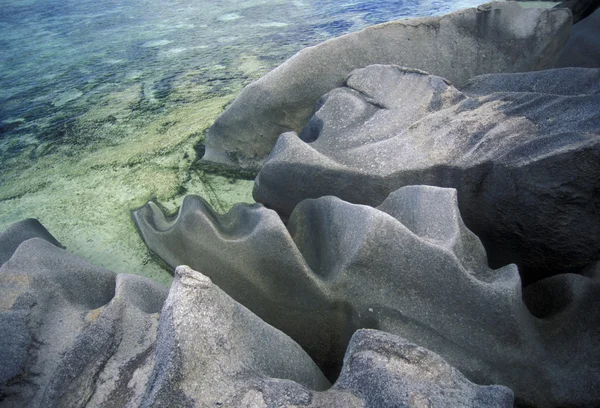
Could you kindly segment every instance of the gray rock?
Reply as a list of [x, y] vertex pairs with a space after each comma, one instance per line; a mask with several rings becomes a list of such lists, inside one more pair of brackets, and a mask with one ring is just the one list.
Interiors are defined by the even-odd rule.
[[[333, 90], [320, 101], [317, 111], [299, 137], [294, 133], [282, 134], [256, 180], [253, 198], [287, 217], [302, 199], [333, 195], [350, 202], [377, 206], [393, 191], [405, 185], [422, 184], [457, 188], [460, 211], [467, 226], [480, 237], [486, 247], [492, 268], [516, 262], [526, 283], [554, 274], [579, 269], [600, 258], [600, 104], [599, 69], [561, 69], [509, 76], [501, 74], [471, 79], [462, 94], [441, 78], [397, 67], [376, 65], [353, 72], [345, 87]], [[506, 86], [507, 92], [497, 92]]]
[[600, 8], [591, 15], [573, 26], [571, 30], [571, 35], [568, 41], [564, 47], [556, 64], [556, 67], [581, 67], [596, 68], [600, 67], [600, 45], [598, 39], [600, 36]]
[[351, 338], [344, 360], [344, 364], [340, 377], [333, 388], [326, 393], [332, 404], [318, 404], [322, 407], [333, 406], [334, 401], [338, 400], [339, 391], [348, 391], [360, 397], [368, 407], [390, 407], [402, 406], [418, 408], [423, 407], [513, 407], [513, 394], [509, 389], [499, 386], [474, 386], [457, 370], [451, 366], [439, 356], [426, 349], [406, 341], [400, 337], [379, 331], [362, 329], [357, 331]]
[[[205, 201], [196, 196], [186, 196], [176, 220], [167, 219], [153, 202], [132, 213], [144, 240], [152, 250], [158, 254], [164, 262], [174, 268], [179, 265], [190, 265], [210, 278], [216, 285], [268, 323], [281, 330], [294, 339], [302, 338], [301, 346], [308, 351], [319, 366], [333, 379], [338, 374], [345, 347], [343, 343], [330, 341], [331, 332], [336, 332], [347, 341], [352, 332], [361, 327], [371, 327], [349, 317], [351, 312], [344, 301], [331, 302], [308, 271], [302, 257], [276, 213], [258, 205], [237, 204], [225, 215], [216, 214]], [[285, 279], [274, 279], [274, 275], [265, 272], [265, 265], [272, 265], [278, 271], [285, 272]], [[314, 309], [321, 310], [323, 314], [315, 314]], [[297, 326], [292, 322], [303, 322]]]
[[306, 353], [288, 336], [261, 321], [257, 316], [225, 294], [206, 277], [188, 267], [181, 266], [176, 269], [175, 278], [162, 312], [156, 353], [157, 359], [149, 387], [142, 402], [142, 406], [179, 406], [189, 404], [193, 406], [223, 406], [240, 407], [250, 390], [256, 389], [261, 380], [272, 378], [291, 380], [313, 390], [325, 390], [331, 386], [319, 369]]
[[203, 275], [186, 267], [179, 267], [166, 302], [166, 289], [135, 275], [116, 275], [85, 263], [37, 236], [23, 242], [0, 270], [0, 394], [0, 404], [4, 407], [42, 406], [51, 407], [225, 406], [230, 407], [343, 407], [347, 408], [412, 406], [465, 407], [512, 407], [513, 393], [505, 387], [475, 385], [435, 354], [395, 336], [375, 331], [359, 331], [353, 338], [347, 352], [342, 376], [333, 388], [310, 358], [294, 341], [278, 330], [266, 324], [244, 307], [230, 298]]
[[[510, 389], [500, 386], [479, 386], [468, 381], [459, 371], [452, 367], [436, 354], [396, 336], [376, 330], [359, 330], [353, 335], [344, 359], [344, 366], [339, 379], [333, 387], [324, 392], [311, 391], [295, 382], [262, 376], [260, 372], [251, 371], [252, 366], [245, 367], [246, 374], [236, 378], [233, 373], [221, 374], [222, 370], [213, 363], [200, 372], [193, 372], [201, 379], [193, 382], [191, 373], [181, 377], [181, 384], [194, 383], [195, 395], [180, 393], [180, 397], [157, 402], [153, 400], [151, 406], [182, 406], [186, 400], [190, 406], [259, 407], [356, 408], [419, 407], [462, 407], [483, 408], [490, 407], [507, 408], [513, 406], [513, 394]], [[221, 347], [213, 348], [213, 357], [217, 355], [222, 363], [238, 366], [238, 362]], [[191, 361], [199, 357], [198, 353], [191, 353], [186, 360]], [[166, 395], [174, 393], [173, 389], [165, 386]], [[200, 355], [201, 362], [209, 359]], [[210, 336], [202, 335], [201, 339]]]
[[58, 247], [62, 247], [60, 243], [54, 238], [38, 220], [34, 219], [27, 219], [10, 225], [6, 230], [0, 232], [0, 266], [9, 259], [20, 244], [26, 240], [31, 238], [38, 237], [47, 241]]
[[485, 96], [496, 92], [525, 93], [536, 93], [567, 96], [590, 95], [600, 94], [600, 70], [576, 67], [558, 70], [552, 69], [548, 70], [524, 73], [502, 74], [490, 74], [478, 76], [469, 80], [461, 87], [461, 91], [470, 96]]
[[481, 384], [500, 384], [510, 387], [521, 404], [542, 407], [575, 406], [594, 406], [600, 404], [600, 392], [589, 384], [600, 383], [599, 351], [596, 342], [600, 316], [592, 298], [600, 296], [600, 285], [597, 280], [577, 275], [563, 275], [554, 278], [564, 289], [558, 314], [531, 313], [526, 307], [548, 309], [541, 302], [546, 285], [540, 283], [539, 295], [532, 295], [531, 305], [523, 302], [519, 274], [514, 264], [495, 270], [488, 268], [485, 252], [478, 238], [465, 227], [459, 214], [456, 190], [425, 186], [408, 186], [393, 193], [377, 208], [347, 203], [331, 196], [302, 201], [295, 209], [286, 228], [274, 212], [258, 205], [239, 205], [226, 215], [215, 214], [200, 197], [187, 196], [177, 217], [166, 218], [152, 202], [133, 214], [148, 246], [170, 265], [187, 264], [201, 271], [235, 299], [298, 342], [330, 377], [335, 379], [342, 353], [357, 328], [372, 328], [399, 335], [440, 355], [473, 382]]
[[367, 28], [359, 32], [346, 35], [303, 50], [262, 78], [246, 87], [237, 98], [216, 121], [207, 133], [205, 160], [249, 168], [257, 168], [262, 164], [280, 134], [289, 131], [299, 132], [311, 116], [315, 102], [325, 93], [342, 85], [351, 71], [373, 64], [394, 64], [421, 69], [459, 84], [474, 76], [487, 73], [532, 71], [552, 67], [569, 35], [571, 15], [567, 9], [524, 9], [515, 2], [497, 2], [455, 12], [441, 17], [418, 18], [395, 21]]
[[565, 0], [554, 7], [557, 8], [566, 8], [570, 9], [573, 15], [573, 24], [576, 24], [590, 16], [594, 11], [600, 7], [600, 3], [596, 0]]
[[3, 407], [42, 406], [46, 407], [123, 406], [134, 391], [138, 368], [151, 356], [155, 342], [158, 318], [167, 290], [147, 279], [133, 275], [119, 275], [88, 264], [41, 238], [32, 238], [20, 244], [13, 255], [0, 269], [0, 387], [0, 399]]

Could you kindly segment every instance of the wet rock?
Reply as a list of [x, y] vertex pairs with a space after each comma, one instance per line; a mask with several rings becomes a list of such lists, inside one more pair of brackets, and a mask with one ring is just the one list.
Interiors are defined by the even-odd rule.
[[492, 268], [516, 262], [526, 283], [558, 273], [577, 270], [600, 258], [600, 102], [598, 69], [563, 69], [511, 75], [504, 74], [488, 75], [469, 80], [461, 93], [439, 77], [397, 67], [376, 65], [353, 72], [345, 87], [333, 90], [321, 99], [316, 112], [298, 138], [294, 132], [282, 134], [255, 181], [254, 198], [287, 217], [303, 199], [333, 195], [350, 202], [377, 206], [393, 191], [405, 185], [422, 184], [457, 188], [460, 211], [467, 226], [480, 237], [486, 247]]
[[352, 70], [374, 64], [393, 64], [422, 69], [460, 84], [474, 76], [487, 73], [532, 71], [552, 67], [562, 47], [568, 38], [571, 21], [570, 11], [563, 9], [522, 9], [517, 2], [497, 2], [459, 11], [440, 17], [416, 18], [391, 22], [367, 28], [359, 32], [346, 35], [303, 50], [259, 80], [249, 85], [217, 120], [207, 133], [205, 160], [249, 168], [260, 167], [280, 134], [287, 131], [299, 132], [311, 116], [315, 102], [324, 94], [342, 85]]
[[[542, 284], [529, 303], [524, 303], [518, 271], [513, 264], [494, 271], [488, 267], [485, 251], [478, 238], [464, 225], [459, 213], [456, 190], [427, 186], [408, 186], [395, 191], [377, 208], [349, 203], [331, 196], [301, 202], [292, 213], [287, 228], [274, 212], [259, 205], [239, 205], [224, 215], [214, 213], [200, 197], [187, 196], [177, 217], [166, 218], [152, 202], [133, 214], [148, 246], [170, 265], [187, 264], [204, 273], [232, 297], [298, 342], [331, 379], [340, 371], [341, 353], [357, 328], [372, 328], [399, 335], [440, 355], [474, 382], [481, 384], [500, 384], [510, 387], [521, 404], [541, 407], [564, 406], [593, 406], [600, 403], [600, 393], [589, 385], [600, 382], [600, 368], [596, 340], [600, 318], [592, 298], [600, 294], [598, 280], [576, 275], [561, 275], [553, 286]], [[565, 289], [555, 313], [538, 312], [548, 310], [543, 292], [563, 284]]]

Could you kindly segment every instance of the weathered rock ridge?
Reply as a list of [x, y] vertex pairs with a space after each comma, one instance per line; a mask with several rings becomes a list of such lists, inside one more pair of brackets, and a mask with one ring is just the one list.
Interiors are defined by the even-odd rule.
[[600, 394], [590, 384], [600, 383], [600, 368], [596, 341], [600, 318], [594, 299], [600, 295], [600, 285], [596, 279], [572, 274], [563, 274], [529, 286], [525, 304], [518, 272], [514, 264], [494, 271], [488, 267], [485, 252], [478, 238], [465, 227], [459, 214], [455, 190], [426, 186], [408, 186], [395, 191], [377, 208], [348, 203], [331, 196], [301, 202], [294, 210], [286, 227], [275, 212], [258, 205], [238, 205], [225, 215], [214, 213], [200, 197], [187, 196], [176, 218], [167, 217], [151, 202], [133, 215], [148, 246], [170, 265], [187, 264], [203, 272], [221, 288], [264, 320], [294, 338], [331, 377], [341, 362], [341, 354], [356, 329], [371, 328], [395, 334], [438, 353], [476, 383], [505, 385], [513, 390], [519, 403], [538, 407], [593, 406], [600, 402]]
[[[166, 295], [166, 289], [147, 279], [132, 275], [117, 275], [104, 269], [92, 266], [55, 246], [54, 238], [38, 237], [27, 239], [28, 235], [35, 234], [41, 225], [28, 221], [12, 226], [8, 231], [20, 231], [24, 240], [0, 269], [0, 387], [0, 404], [4, 407], [125, 406], [129, 395], [145, 385], [137, 383], [135, 371], [150, 360], [156, 340], [156, 330], [159, 313]], [[7, 241], [1, 240], [0, 247], [7, 251]]]
[[389, 406], [482, 407], [512, 407], [513, 393], [504, 386], [476, 386], [434, 353], [390, 334], [372, 330], [360, 330], [354, 334], [346, 353], [342, 374], [333, 388], [303, 350], [289, 337], [265, 323], [214, 285], [207, 277], [184, 266], [178, 267], [170, 291], [144, 278], [123, 274], [118, 275], [85, 263], [55, 246], [52, 236], [27, 238], [44, 230], [40, 223], [29, 220], [11, 226], [8, 231], [19, 232], [24, 241], [11, 251], [14, 241], [0, 240], [0, 250], [12, 255], [0, 269], [0, 405], [7, 407], [39, 406], [48, 407], [172, 407], [176, 406], [199, 407], [217, 406], [232, 407], [385, 407]]
[[304, 199], [332, 195], [350, 202], [377, 206], [393, 191], [405, 185], [423, 184], [456, 188], [462, 216], [466, 224], [484, 242], [492, 267], [515, 263], [519, 265], [527, 282], [557, 273], [577, 270], [600, 258], [600, 69], [569, 68], [518, 74], [491, 74], [473, 78], [459, 91], [442, 78], [417, 71], [393, 66], [374, 65], [354, 72], [343, 87], [331, 91], [320, 100], [314, 115], [299, 136], [293, 132], [282, 134], [257, 177], [254, 190], [254, 199], [287, 216]]
[[[341, 407], [346, 408], [415, 407], [600, 407], [600, 178], [600, 69], [581, 68], [597, 65], [595, 36], [598, 11], [577, 24], [566, 48], [572, 17], [566, 9], [523, 9], [514, 2], [488, 4], [440, 17], [405, 20], [380, 25], [308, 48], [244, 90], [207, 133], [205, 160], [257, 171], [254, 196], [261, 204], [239, 204], [226, 214], [216, 213], [200, 196], [187, 196], [177, 214], [167, 215], [152, 201], [132, 214], [146, 245], [175, 271], [170, 290], [147, 279], [100, 269], [68, 253], [36, 219], [23, 220], [0, 233], [0, 407]], [[577, 20], [593, 12], [598, 1], [567, 1]], [[536, 70], [567, 65], [579, 68]]]
[[421, 69], [460, 84], [473, 76], [489, 73], [530, 71], [553, 67], [569, 34], [572, 16], [567, 9], [524, 9], [516, 2], [496, 2], [438, 17], [416, 18], [396, 21], [374, 26], [304, 49], [280, 66], [247, 87], [217, 120], [207, 133], [205, 160], [249, 168], [258, 168], [270, 152], [278, 136], [287, 131], [300, 131], [310, 117], [315, 103], [321, 96], [333, 89], [342, 86], [346, 78], [353, 70], [375, 64], [393, 64]]

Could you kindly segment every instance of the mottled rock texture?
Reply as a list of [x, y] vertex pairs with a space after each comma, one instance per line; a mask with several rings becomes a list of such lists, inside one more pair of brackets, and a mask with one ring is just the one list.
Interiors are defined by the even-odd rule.
[[266, 324], [244, 307], [234, 301], [203, 275], [185, 266], [176, 269], [175, 279], [161, 317], [157, 350], [158, 360], [150, 389], [144, 400], [144, 405], [169, 407], [186, 405], [204, 407], [215, 406], [238, 407], [394, 407], [398, 406], [417, 407], [423, 406], [444, 407], [511, 407], [513, 402], [512, 391], [502, 386], [476, 386], [434, 353], [391, 334], [373, 330], [361, 330], [355, 333], [346, 352], [342, 374], [333, 388], [300, 347], [280, 331]]
[[557, 273], [576, 270], [600, 259], [600, 69], [569, 68], [521, 74], [492, 74], [472, 79], [459, 91], [440, 77], [393, 66], [374, 65], [354, 72], [343, 87], [331, 91], [319, 101], [315, 113], [298, 138], [294, 132], [282, 134], [256, 180], [254, 195], [256, 200], [286, 216], [304, 199], [333, 195], [350, 202], [377, 206], [393, 191], [405, 185], [422, 184], [456, 188], [462, 216], [466, 224], [484, 242], [492, 267], [518, 263], [526, 283]]
[[186, 264], [200, 270], [227, 293], [266, 321], [295, 339], [332, 379], [339, 372], [342, 353], [357, 328], [372, 328], [399, 335], [439, 354], [474, 382], [482, 384], [500, 384], [510, 387], [521, 404], [543, 407], [574, 406], [593, 406], [600, 403], [600, 389], [590, 384], [600, 383], [600, 368], [597, 343], [600, 317], [594, 298], [600, 295], [600, 283], [594, 278], [565, 274], [541, 281], [527, 291], [529, 299], [524, 302], [517, 268], [513, 264], [494, 271], [488, 267], [485, 251], [478, 238], [464, 226], [458, 210], [456, 190], [427, 186], [408, 186], [394, 192], [377, 208], [349, 203], [332, 196], [302, 201], [294, 210], [286, 227], [275, 212], [258, 205], [238, 205], [225, 215], [214, 213], [200, 197], [187, 196], [177, 217], [166, 218], [153, 202], [133, 214], [147, 245], [170, 265]]
[[[512, 406], [513, 393], [503, 386], [476, 386], [434, 353], [390, 334], [369, 330], [356, 332], [347, 351], [341, 377], [333, 388], [307, 354], [289, 337], [261, 320], [218, 288], [205, 276], [184, 266], [178, 266], [173, 284], [165, 301], [166, 289], [143, 278], [124, 274], [118, 275], [90, 265], [66, 253], [46, 240], [37, 237], [24, 239], [0, 270], [0, 403], [4, 407], [183, 407], [345, 407], [482, 407], [507, 408]], [[8, 231], [32, 229], [32, 233], [40, 230], [41, 224], [29, 220], [11, 227]], [[0, 248], [7, 253], [15, 241], [0, 241]]]
[[379, 331], [360, 329], [352, 336], [344, 360], [344, 365], [339, 378], [332, 389], [327, 392], [322, 400], [318, 394], [312, 406], [319, 407], [345, 407], [343, 396], [351, 393], [362, 401], [364, 405], [355, 405], [359, 407], [389, 407], [404, 406], [412, 408], [431, 407], [485, 407], [492, 406], [513, 407], [513, 395], [507, 388], [496, 386], [474, 387], [459, 371], [449, 365], [439, 356], [424, 348], [408, 342], [400, 337]]
[[341, 86], [352, 71], [373, 64], [393, 64], [421, 69], [460, 84], [474, 76], [488, 73], [529, 71], [552, 67], [569, 35], [572, 14], [566, 9], [522, 9], [517, 2], [497, 2], [455, 12], [441, 17], [418, 18], [395, 21], [367, 28], [359, 32], [346, 35], [303, 50], [262, 78], [246, 87], [237, 98], [217, 120], [207, 133], [205, 160], [256, 169], [263, 163], [281, 133], [289, 131], [299, 132], [311, 116], [315, 102], [323, 95], [333, 89]]
[[[151, 364], [155, 344], [159, 313], [167, 292], [165, 288], [147, 279], [132, 275], [116, 275], [109, 271], [88, 264], [41, 238], [27, 239], [17, 247], [12, 257], [0, 268], [0, 403], [4, 407], [51, 407], [124, 406], [131, 396], [145, 387], [144, 380], [139, 378], [146, 364]], [[3, 240], [0, 246], [5, 247]]]
[[260, 383], [275, 377], [291, 390], [295, 388], [308, 392], [303, 386], [313, 390], [326, 390], [331, 385], [315, 364], [299, 345], [282, 332], [266, 324], [250, 311], [227, 295], [206, 277], [188, 267], [179, 266], [162, 312], [157, 346], [155, 370], [151, 375], [151, 384], [144, 398], [144, 405], [169, 407], [190, 405], [203, 407], [224, 405], [233, 407], [248, 406], [244, 402], [250, 392], [260, 390]]

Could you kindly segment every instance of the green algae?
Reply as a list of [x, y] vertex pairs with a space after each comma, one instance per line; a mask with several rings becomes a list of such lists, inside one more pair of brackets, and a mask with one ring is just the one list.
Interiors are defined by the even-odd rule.
[[154, 261], [136, 231], [129, 212], [154, 199], [169, 211], [175, 211], [186, 194], [199, 194], [223, 213], [236, 202], [251, 202], [253, 173], [196, 162], [196, 157], [203, 155], [203, 135], [210, 124], [241, 89], [303, 48], [374, 23], [407, 15], [441, 13], [457, 7], [453, 2], [400, 7], [394, 2], [366, 2], [358, 9], [335, 2], [321, 3], [253, 0], [243, 3], [228, 1], [206, 4], [184, 1], [179, 7], [149, 0], [142, 9], [135, 3], [110, 4], [67, 0], [47, 9], [44, 2], [14, 0], [5, 5], [2, 26], [4, 37], [0, 94], [0, 229], [28, 217], [38, 218], [70, 251], [95, 264], [119, 272], [139, 273], [168, 285], [171, 275]]
[[[37, 159], [33, 161], [26, 155], [14, 156], [9, 166], [4, 166], [0, 183], [0, 229], [24, 218], [38, 218], [70, 252], [94, 264], [118, 272], [140, 274], [167, 285], [172, 278], [165, 268], [154, 260], [136, 231], [130, 212], [151, 200], [158, 200], [164, 207], [174, 210], [179, 206], [185, 193], [199, 194], [206, 199], [219, 211], [226, 211], [236, 202], [253, 202], [251, 195], [252, 181], [212, 174], [191, 167], [196, 157], [195, 145], [201, 142], [206, 130], [233, 96], [217, 97], [177, 106], [158, 116], [148, 115], [143, 118], [133, 112], [139, 101], [140, 90], [137, 85], [108, 97], [108, 101], [78, 118], [73, 122], [73, 140], [69, 144], [64, 140], [52, 151], [42, 143], [31, 152]], [[116, 137], [114, 132], [120, 125], [121, 130]]]

